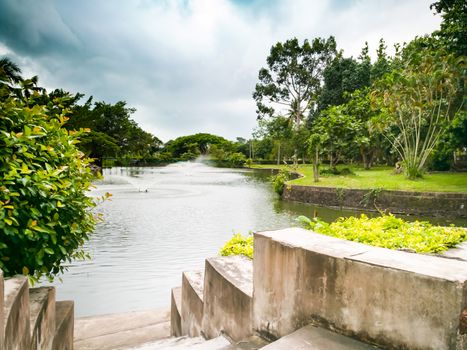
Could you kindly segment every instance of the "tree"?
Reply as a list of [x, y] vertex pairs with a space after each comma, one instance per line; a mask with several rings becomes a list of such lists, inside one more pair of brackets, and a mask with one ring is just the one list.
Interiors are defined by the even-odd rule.
[[435, 10], [437, 14], [441, 14], [443, 21], [442, 21], [440, 30], [434, 32], [434, 35], [439, 38], [443, 42], [443, 46], [447, 48], [451, 52], [458, 56], [467, 55], [467, 7], [467, 2], [463, 0], [441, 0], [430, 5], [430, 9]]
[[464, 62], [440, 50], [423, 50], [410, 52], [402, 70], [396, 70], [382, 79], [374, 93], [379, 106], [387, 111], [389, 117], [386, 122], [386, 126], [394, 125], [398, 128], [400, 133], [395, 137], [389, 134], [390, 141], [403, 161], [406, 175], [411, 179], [422, 176], [426, 162], [438, 141], [445, 131], [456, 112], [453, 108], [457, 99], [457, 92], [460, 87], [459, 82], [463, 75], [462, 68]]
[[88, 156], [95, 159], [95, 163], [100, 165], [103, 157], [123, 157], [148, 158], [158, 151], [162, 143], [158, 138], [140, 128], [136, 122], [131, 119], [131, 114], [135, 113], [135, 108], [128, 108], [125, 101], [119, 101], [113, 105], [103, 102], [97, 102], [93, 104], [92, 96], [82, 105], [77, 105], [75, 102], [83, 96], [81, 93], [71, 97], [74, 102], [71, 107], [71, 116], [66, 126], [69, 130], [89, 129], [92, 131], [84, 136], [79, 146]]
[[355, 144], [358, 145], [361, 158], [365, 169], [370, 169], [378, 153], [381, 152], [384, 145], [384, 138], [378, 126], [381, 119], [381, 110], [371, 104], [370, 92], [371, 92], [370, 88], [365, 88], [363, 89], [354, 91], [350, 96], [349, 100], [346, 104], [342, 105], [342, 113], [352, 119], [355, 125]]
[[62, 106], [67, 102], [59, 97], [50, 100], [44, 89], [31, 89], [27, 95], [23, 87], [21, 94], [17, 94], [17, 88], [3, 85], [1, 89], [0, 106], [0, 233], [0, 268], [6, 276], [21, 274], [29, 275], [34, 281], [44, 275], [50, 279], [65, 269], [64, 263], [76, 258], [82, 258], [86, 255], [82, 248], [83, 243], [87, 240], [94, 227], [96, 219], [90, 210], [95, 206], [95, 201], [87, 195], [93, 177], [88, 166], [90, 161], [75, 146], [78, 141], [79, 133], [68, 132], [63, 126], [67, 119], [68, 110]]
[[21, 76], [21, 70], [18, 65], [17, 65], [8, 58], [5, 57], [0, 59], [0, 86], [6, 84], [10, 86], [18, 84], [23, 80]]
[[[333, 36], [327, 39], [317, 38], [310, 43], [306, 39], [301, 46], [296, 38], [288, 40], [284, 43], [279, 42], [271, 48], [270, 53], [267, 59], [268, 68], [261, 68], [259, 72], [259, 81], [256, 85], [253, 97], [256, 102], [258, 119], [287, 115], [291, 121], [294, 131], [298, 130], [304, 119], [316, 106], [317, 96], [322, 84], [324, 70], [336, 53], [336, 44]], [[297, 164], [297, 152], [295, 152], [293, 163]]]
[[[356, 135], [359, 130], [359, 126], [355, 119], [350, 115], [345, 113], [343, 106], [331, 106], [320, 114], [320, 116], [312, 128], [312, 135], [324, 135], [319, 137], [319, 146], [321, 150], [327, 153], [330, 167], [335, 170], [338, 163], [348, 156], [352, 154], [353, 146], [356, 142]], [[318, 144], [316, 136], [313, 136], [313, 142], [311, 143]]]

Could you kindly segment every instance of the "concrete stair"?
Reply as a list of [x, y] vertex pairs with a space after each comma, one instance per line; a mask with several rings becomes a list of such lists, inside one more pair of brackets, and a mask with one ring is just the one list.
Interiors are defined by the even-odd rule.
[[209, 339], [217, 337], [222, 334], [226, 334], [231, 339], [236, 342], [246, 338], [252, 335], [252, 327], [253, 265], [252, 260], [243, 256], [229, 256], [227, 257], [217, 257], [207, 259], [205, 264], [204, 303], [202, 329], [204, 336]]
[[52, 350], [73, 350], [74, 320], [74, 301], [60, 301], [56, 302], [55, 309], [55, 322], [56, 326]]
[[225, 338], [221, 336], [210, 340], [206, 340], [201, 337], [182, 337], [165, 339], [150, 343], [144, 344], [138, 347], [131, 348], [131, 350], [161, 350], [165, 349], [178, 350], [182, 350], [186, 349], [191, 350], [229, 350], [230, 342]]
[[10, 278], [3, 279], [3, 274], [0, 270], [0, 350], [71, 350], [73, 342], [73, 302], [63, 304], [55, 302], [55, 289], [51, 287], [29, 288], [27, 277], [18, 275]]
[[29, 303], [28, 280], [23, 276], [16, 276], [5, 280], [4, 285], [4, 321], [5, 323], [3, 332], [4, 336], [4, 348], [10, 350], [22, 350], [30, 348], [30, 322]]
[[181, 300], [182, 298], [181, 293], [182, 287], [175, 287], [177, 288], [172, 288], [171, 293], [171, 312], [170, 321], [171, 319], [170, 326], [170, 335], [174, 337], [178, 337], [182, 336], [181, 315]]
[[102, 350], [125, 349], [139, 346], [143, 344], [170, 337], [170, 310], [153, 310], [147, 311], [134, 312], [86, 317], [75, 319], [74, 336], [74, 350]]
[[39, 288], [35, 288], [29, 289], [29, 305], [30, 319], [31, 341], [31, 349], [43, 350], [47, 350], [51, 349], [56, 330], [55, 321], [55, 289], [52, 287], [43, 287]]
[[191, 337], [199, 337], [201, 334], [201, 330], [203, 317], [204, 301], [204, 270], [198, 270], [194, 271], [182, 272], [181, 310], [181, 323], [182, 335], [187, 335]]
[[264, 350], [335, 350], [373, 350], [378, 348], [328, 330], [310, 325], [308, 325], [262, 348]]

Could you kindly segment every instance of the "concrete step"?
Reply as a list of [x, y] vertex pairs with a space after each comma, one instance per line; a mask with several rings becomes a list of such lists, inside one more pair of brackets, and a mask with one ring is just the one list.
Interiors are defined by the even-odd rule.
[[174, 337], [178, 337], [182, 336], [181, 317], [181, 287], [175, 287], [177, 288], [172, 288], [171, 293], [171, 304], [170, 327], [170, 334]]
[[159, 310], [132, 312], [127, 313], [85, 317], [76, 319], [74, 331], [75, 335], [74, 344], [74, 350], [105, 350], [124, 349], [138, 346], [150, 342], [170, 337], [170, 310], [165, 309]]
[[225, 333], [229, 338], [236, 342], [249, 337], [252, 335], [252, 319], [253, 269], [252, 260], [243, 256], [229, 256], [227, 257], [220, 257], [210, 258], [206, 260], [205, 268], [204, 299], [204, 306], [202, 330], [206, 338], [215, 338]]
[[74, 318], [74, 301], [60, 301], [56, 302], [55, 309], [55, 325], [56, 325], [52, 350], [73, 350]]
[[264, 350], [332, 350], [374, 350], [379, 348], [357, 341], [353, 339], [333, 332], [328, 330], [310, 325], [308, 325], [262, 348]]
[[4, 317], [5, 327], [4, 338], [5, 349], [12, 350], [21, 350], [28, 349], [30, 345], [30, 327], [28, 282], [26, 277], [22, 276], [15, 276], [4, 281]]
[[197, 337], [201, 335], [201, 330], [202, 324], [204, 303], [203, 301], [204, 279], [204, 269], [193, 271], [183, 272], [182, 276], [181, 307], [181, 318], [182, 334], [192, 337]]
[[29, 305], [30, 319], [31, 341], [31, 350], [47, 350], [51, 349], [53, 340], [55, 333], [55, 287], [41, 287], [39, 288], [33, 288], [29, 289]]
[[162, 340], [155, 342], [144, 344], [138, 347], [131, 348], [131, 350], [161, 350], [165, 349], [178, 350], [228, 350], [231, 344], [227, 339], [221, 336], [210, 340], [206, 340], [201, 337], [185, 337], [171, 338]]
[[3, 349], [4, 343], [4, 332], [5, 328], [4, 309], [4, 284], [3, 273], [1, 269], [0, 271], [0, 349]]
[[269, 344], [269, 342], [257, 336], [251, 336], [249, 338], [230, 345], [230, 346], [222, 350], [255, 350], [260, 349], [264, 347]]

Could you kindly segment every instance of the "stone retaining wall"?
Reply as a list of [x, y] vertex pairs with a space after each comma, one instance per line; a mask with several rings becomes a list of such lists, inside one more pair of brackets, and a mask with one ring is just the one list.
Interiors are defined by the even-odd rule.
[[467, 262], [456, 260], [378, 248], [313, 233], [307, 230], [296, 228], [276, 231], [256, 233], [254, 242], [253, 295], [253, 330], [273, 339], [282, 337], [310, 323], [386, 348], [401, 349], [461, 350], [467, 348], [467, 332], [464, 326], [467, 316]]
[[418, 215], [459, 217], [467, 217], [467, 193], [431, 192], [392, 191], [376, 189], [350, 189], [293, 185], [287, 185], [284, 190], [283, 199], [288, 200], [314, 204], [322, 206], [373, 211], [377, 211], [381, 210], [392, 213], [398, 213]]

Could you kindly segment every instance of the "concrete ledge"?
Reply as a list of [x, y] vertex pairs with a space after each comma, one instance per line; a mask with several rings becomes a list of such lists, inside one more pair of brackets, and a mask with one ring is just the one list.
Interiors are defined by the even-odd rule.
[[172, 288], [171, 293], [171, 311], [170, 322], [171, 328], [170, 332], [171, 336], [178, 337], [182, 336], [181, 325], [181, 287], [175, 287], [177, 288]]
[[22, 276], [16, 276], [5, 280], [4, 285], [4, 302], [5, 337], [4, 339], [5, 349], [12, 350], [21, 350], [28, 349], [30, 345], [30, 328], [29, 303], [28, 282], [26, 277]]
[[74, 301], [60, 301], [56, 302], [55, 309], [55, 322], [56, 326], [54, 338], [52, 348], [52, 350], [73, 350], [74, 308]]
[[75, 335], [74, 344], [74, 350], [106, 350], [137, 346], [149, 342], [170, 337], [170, 310], [152, 310], [150, 311], [144, 311], [86, 317], [76, 319], [74, 331]]
[[375, 350], [376, 348], [345, 336], [317, 327], [309, 325], [298, 330], [293, 333], [282, 338], [262, 348], [262, 349], [267, 350], [335, 350]]
[[272, 338], [282, 337], [310, 323], [316, 324], [365, 341], [392, 348], [445, 350], [452, 349], [464, 349], [467, 345], [467, 333], [461, 330], [462, 314], [467, 307], [467, 262], [430, 256], [383, 249], [321, 235], [305, 230], [296, 228], [255, 234], [253, 325], [255, 330]]
[[252, 282], [253, 270], [253, 264], [251, 260], [242, 256], [231, 256], [227, 257], [220, 257], [207, 259], [205, 269], [204, 296], [204, 313], [202, 327], [204, 335], [209, 339], [214, 338], [225, 332], [233, 341], [239, 341], [252, 335], [252, 325], [251, 321], [252, 303], [252, 293], [253, 287]]
[[3, 273], [0, 269], [0, 350], [4, 349], [4, 337], [5, 325], [4, 306], [4, 284]]
[[204, 280], [204, 270], [183, 272], [182, 277], [182, 289], [181, 296], [182, 302], [181, 307], [182, 311], [181, 318], [182, 334], [191, 337], [197, 337], [201, 335], [201, 329], [202, 325], [204, 304], [203, 300]]
[[47, 350], [51, 349], [55, 332], [55, 287], [42, 287], [40, 288], [35, 288], [29, 289], [29, 303], [30, 319], [31, 341], [31, 350]]
[[374, 211], [379, 210], [386, 210], [392, 213], [400, 213], [418, 215], [442, 216], [455, 217], [467, 217], [467, 193], [432, 192], [391, 191], [383, 190], [374, 193], [374, 189], [340, 189], [332, 187], [307, 186], [297, 185], [287, 185], [284, 189], [283, 198], [287, 200], [309, 203], [330, 207], [367, 210]]

